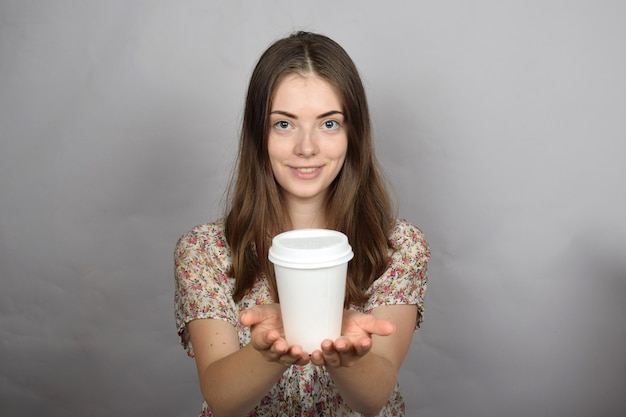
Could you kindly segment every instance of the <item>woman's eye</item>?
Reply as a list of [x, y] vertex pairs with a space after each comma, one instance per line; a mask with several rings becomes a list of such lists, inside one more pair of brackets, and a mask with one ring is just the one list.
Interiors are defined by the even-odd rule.
[[328, 130], [331, 130], [338, 129], [340, 125], [339, 124], [337, 121], [333, 120], [328, 120], [323, 123], [323, 127]]
[[279, 121], [274, 124], [274, 126], [277, 128], [281, 130], [285, 130], [290, 128], [290, 123], [286, 121]]

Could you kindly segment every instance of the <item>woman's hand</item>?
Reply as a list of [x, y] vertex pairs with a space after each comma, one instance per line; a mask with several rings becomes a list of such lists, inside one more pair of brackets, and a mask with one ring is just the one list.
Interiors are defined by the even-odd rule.
[[293, 365], [304, 365], [309, 362], [309, 356], [299, 345], [289, 346], [284, 336], [284, 332], [279, 304], [268, 304], [266, 305], [258, 305], [241, 313], [240, 317], [240, 321], [243, 325], [251, 327], [251, 340], [250, 342], [255, 349], [260, 352], [267, 361], [279, 363], [286, 366]]
[[389, 320], [379, 319], [371, 315], [351, 310], [345, 310], [343, 315], [342, 330], [342, 335], [334, 341], [328, 340], [324, 340], [321, 345], [321, 350], [316, 350], [311, 356], [311, 362], [319, 366], [324, 366], [333, 368], [342, 367], [350, 367], [371, 350], [372, 346], [372, 335], [387, 336], [391, 334], [395, 331], [395, 326]]

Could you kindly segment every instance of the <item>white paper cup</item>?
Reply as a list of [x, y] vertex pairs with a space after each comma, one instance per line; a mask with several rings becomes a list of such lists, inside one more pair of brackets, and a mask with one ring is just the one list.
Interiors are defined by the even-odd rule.
[[346, 236], [341, 232], [323, 229], [301, 229], [283, 233], [274, 237], [269, 252], [269, 259], [274, 265], [282, 317], [286, 340], [291, 345], [300, 345], [308, 354], [321, 348], [321, 342], [326, 339], [334, 340], [340, 336], [346, 283], [347, 263], [354, 256]]

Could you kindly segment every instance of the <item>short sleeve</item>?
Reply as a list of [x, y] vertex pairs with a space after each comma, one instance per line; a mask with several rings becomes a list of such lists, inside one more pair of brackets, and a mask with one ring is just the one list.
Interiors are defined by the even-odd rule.
[[422, 231], [405, 220], [397, 220], [389, 239], [391, 251], [387, 270], [369, 288], [366, 293], [369, 298], [363, 310], [367, 312], [378, 306], [399, 304], [418, 305], [418, 316], [416, 322], [416, 330], [420, 325], [423, 319], [424, 307], [424, 296], [427, 286], [427, 264], [430, 257], [430, 253], [427, 241]]
[[190, 357], [195, 355], [187, 329], [187, 323], [195, 319], [207, 318], [224, 320], [237, 327], [238, 313], [232, 298], [232, 284], [227, 274], [230, 263], [229, 249], [223, 234], [223, 228], [218, 224], [208, 224], [195, 227], [178, 240], [174, 254], [175, 276], [175, 316], [178, 333], [181, 343]]

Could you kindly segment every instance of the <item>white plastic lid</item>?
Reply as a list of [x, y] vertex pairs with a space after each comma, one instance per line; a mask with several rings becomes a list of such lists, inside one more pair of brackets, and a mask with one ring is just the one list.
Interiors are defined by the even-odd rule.
[[273, 238], [268, 257], [271, 262], [277, 265], [290, 268], [309, 269], [332, 267], [349, 261], [354, 256], [346, 235], [338, 231], [323, 229], [300, 229], [281, 233]]

